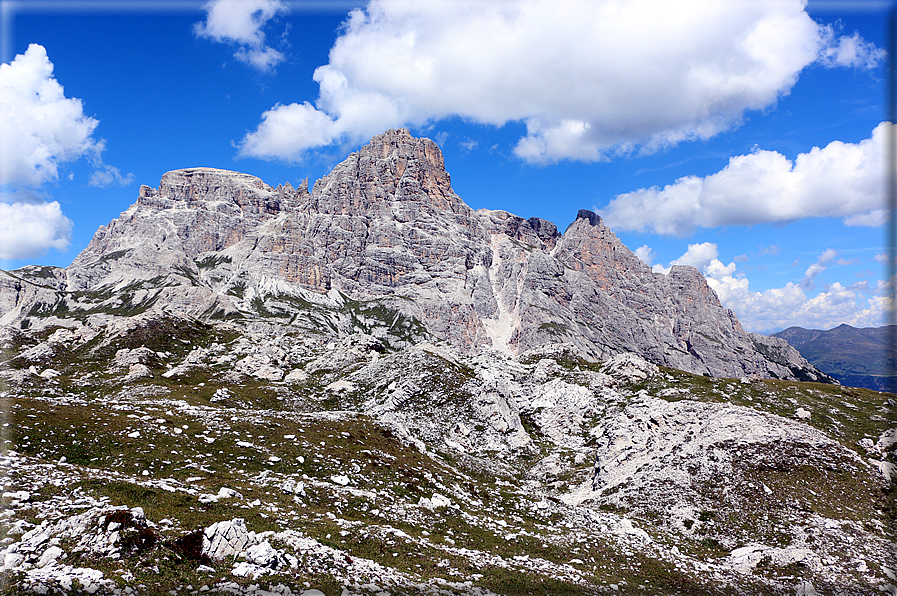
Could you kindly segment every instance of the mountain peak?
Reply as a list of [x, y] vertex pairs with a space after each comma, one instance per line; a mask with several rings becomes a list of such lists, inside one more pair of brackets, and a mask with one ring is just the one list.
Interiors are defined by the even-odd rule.
[[[44, 308], [32, 300], [50, 302], [50, 312], [129, 312], [127, 308], [161, 308], [202, 319], [243, 318], [317, 329], [325, 326], [338, 333], [398, 334], [406, 345], [434, 337], [471, 352], [486, 347], [514, 356], [549, 344], [570, 343], [591, 359], [601, 360], [625, 351], [641, 355], [658, 364], [715, 376], [757, 375], [790, 378], [809, 366], [784, 342], [759, 348], [695, 269], [675, 267], [668, 276], [657, 276], [627, 248], [594, 212], [584, 209], [562, 236], [552, 223], [536, 218], [524, 219], [504, 211], [473, 210], [453, 191], [440, 148], [430, 139], [413, 137], [407, 129], [386, 130], [339, 164], [308, 193], [306, 185], [272, 187], [253, 175], [212, 168], [185, 168], [163, 174], [158, 190], [143, 186], [136, 204], [100, 230], [66, 271], [67, 294], [23, 296], [18, 285], [9, 301], [20, 309], [6, 318], [19, 321]], [[347, 315], [343, 301], [365, 306], [366, 312]], [[119, 296], [114, 288], [140, 288]], [[783, 357], [767, 358], [769, 350], [779, 350]]]
[[580, 220], [581, 219], [589, 222], [589, 225], [594, 226], [602, 225], [602, 220], [600, 216], [594, 212], [589, 210], [584, 209], [580, 209], [577, 214], [576, 220]]
[[216, 210], [232, 211], [237, 208], [241, 214], [259, 216], [272, 215], [292, 206], [308, 191], [303, 184], [297, 190], [288, 184], [273, 188], [257, 177], [249, 174], [229, 170], [206, 167], [195, 167], [172, 170], [163, 174], [157, 189], [142, 184], [135, 205], [153, 209], [187, 208], [206, 209], [213, 204], [217, 204]]
[[233, 188], [244, 193], [270, 192], [274, 190], [257, 177], [247, 174], [228, 170], [204, 167], [172, 170], [162, 176], [157, 194], [176, 200], [185, 200], [189, 202], [217, 199], [216, 194], [226, 188]]
[[441, 150], [435, 142], [425, 137], [415, 137], [406, 129], [391, 129], [375, 136], [355, 153], [349, 156], [358, 155], [361, 160], [422, 160], [427, 163], [428, 167], [444, 171], [445, 167]]
[[382, 207], [393, 202], [418, 203], [422, 208], [468, 214], [472, 211], [452, 190], [450, 177], [446, 170], [442, 153], [438, 146], [430, 139], [413, 137], [407, 129], [393, 129], [374, 137], [369, 143], [350, 155], [329, 174], [315, 183], [312, 193], [316, 208], [331, 213], [349, 214], [371, 212], [382, 212]]

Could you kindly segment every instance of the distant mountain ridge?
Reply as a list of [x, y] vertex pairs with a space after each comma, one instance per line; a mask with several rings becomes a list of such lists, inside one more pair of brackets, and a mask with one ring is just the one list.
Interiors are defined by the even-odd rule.
[[400, 347], [438, 338], [469, 351], [487, 346], [513, 356], [548, 344], [571, 343], [596, 362], [624, 352], [637, 353], [655, 363], [699, 374], [733, 377], [748, 376], [830, 382], [783, 340], [747, 333], [694, 267], [676, 266], [666, 275], [655, 273], [618, 240], [597, 214], [583, 209], [562, 235], [552, 223], [538, 218], [523, 219], [504, 211], [471, 208], [453, 191], [440, 149], [432, 140], [413, 138], [407, 130], [390, 130], [346, 158], [312, 187], [270, 186], [252, 175], [210, 168], [191, 168], [164, 173], [158, 189], [142, 186], [136, 202], [117, 219], [102, 227], [69, 268], [29, 267], [0, 275], [0, 324], [43, 325], [98, 315], [125, 316], [162, 310], [205, 320], [264, 320], [311, 329], [325, 328], [344, 334], [367, 332]]
[[836, 378], [844, 385], [893, 392], [897, 389], [897, 378], [893, 366], [897, 358], [897, 349], [894, 344], [894, 338], [897, 333], [897, 325], [868, 328], [856, 328], [846, 324], [827, 330], [806, 329], [794, 326], [771, 335], [786, 340], [820, 370]]

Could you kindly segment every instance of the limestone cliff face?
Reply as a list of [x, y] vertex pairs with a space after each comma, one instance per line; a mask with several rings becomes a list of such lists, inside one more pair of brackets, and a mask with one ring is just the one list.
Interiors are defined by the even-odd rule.
[[819, 373], [787, 347], [759, 344], [746, 333], [694, 268], [674, 267], [668, 275], [656, 274], [619, 241], [595, 213], [583, 210], [563, 234], [550, 222], [538, 218], [524, 219], [503, 211], [473, 210], [453, 192], [440, 149], [431, 140], [414, 138], [405, 130], [390, 130], [352, 154], [312, 187], [270, 186], [250, 175], [208, 168], [177, 170], [164, 175], [157, 190], [143, 185], [136, 202], [117, 219], [99, 229], [90, 244], [65, 271], [53, 273], [59, 289], [30, 292], [19, 288], [27, 279], [1, 284], [2, 323], [20, 320], [30, 313], [77, 312], [112, 304], [121, 312], [164, 308], [203, 318], [264, 317], [311, 328], [321, 324], [339, 332], [405, 327], [469, 350], [487, 346], [515, 356], [548, 343], [572, 343], [593, 360], [633, 351], [659, 364], [716, 376], [813, 377]]
[[305, 185], [295, 190], [288, 184], [273, 188], [254, 176], [209, 168], [192, 168], [165, 173], [157, 190], [143, 185], [136, 202], [118, 218], [106, 226], [101, 226], [88, 246], [67, 269], [69, 290], [83, 290], [131, 279], [148, 279], [193, 267], [193, 260], [200, 254], [220, 251], [240, 242], [263, 222], [298, 208], [308, 194]]

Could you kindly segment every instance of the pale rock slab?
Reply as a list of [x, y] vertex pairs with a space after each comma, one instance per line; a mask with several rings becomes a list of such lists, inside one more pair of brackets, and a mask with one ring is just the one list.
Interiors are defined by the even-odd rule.
[[[800, 563], [817, 572], [822, 566], [822, 560], [815, 552], [808, 548], [794, 547], [781, 548], [755, 544], [732, 550], [728, 558], [728, 564], [739, 573], [749, 574], [767, 556], [772, 564], [778, 566], [785, 566], [792, 563]], [[811, 584], [808, 589], [814, 590], [805, 594], [816, 593]]]
[[244, 519], [236, 518], [231, 520], [218, 522], [210, 526], [204, 530], [202, 548], [202, 553], [215, 561], [232, 560], [254, 543], [255, 534], [247, 529]]
[[128, 373], [122, 378], [122, 382], [127, 383], [133, 382], [142, 379], [153, 377], [153, 373], [146, 365], [138, 363], [130, 365]]
[[444, 496], [438, 493], [434, 493], [430, 498], [421, 497], [418, 503], [419, 506], [427, 509], [433, 511], [441, 507], [450, 507], [452, 504], [451, 500]]
[[531, 414], [534, 421], [546, 435], [559, 445], [570, 448], [580, 447], [584, 444], [583, 425], [587, 419], [600, 411], [595, 395], [589, 388], [568, 383], [560, 379], [554, 379], [537, 387], [530, 400], [521, 406], [524, 411]]
[[615, 355], [606, 361], [602, 367], [605, 373], [615, 376], [624, 378], [630, 382], [647, 379], [656, 375], [659, 370], [657, 366], [637, 354], [631, 353], [624, 353]]
[[57, 560], [64, 554], [63, 549], [57, 546], [52, 546], [45, 550], [36, 564], [36, 568], [42, 568], [51, 565], [55, 565]]

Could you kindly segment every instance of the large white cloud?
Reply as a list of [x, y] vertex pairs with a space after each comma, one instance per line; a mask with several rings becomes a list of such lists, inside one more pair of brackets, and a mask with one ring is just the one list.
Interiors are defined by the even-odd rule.
[[30, 203], [10, 203], [0, 202], [0, 259], [23, 259], [39, 255], [49, 248], [54, 248], [60, 251], [67, 249], [70, 243], [72, 223], [62, 212], [58, 201], [34, 204]]
[[60, 163], [76, 159], [87, 154], [97, 154], [103, 147], [91, 136], [100, 122], [84, 114], [81, 99], [65, 98], [63, 88], [53, 77], [53, 66], [48, 57], [45, 48], [32, 43], [24, 54], [17, 55], [11, 63], [0, 65], [0, 151], [0, 184], [35, 187], [58, 178]]
[[734, 311], [745, 328], [751, 331], [763, 331], [797, 326], [815, 329], [829, 329], [845, 323], [857, 327], [873, 327], [888, 324], [888, 296], [863, 294], [836, 281], [814, 296], [809, 296], [800, 285], [790, 282], [780, 288], [774, 288], [760, 292], [751, 291], [747, 277], [726, 276], [720, 279], [708, 278], [708, 283], [718, 295], [723, 304]]
[[778, 152], [763, 150], [731, 158], [727, 166], [717, 173], [704, 177], [686, 176], [663, 188], [653, 187], [616, 196], [600, 213], [610, 227], [623, 230], [648, 231], [660, 234], [685, 236], [693, 232], [696, 226], [708, 227], [790, 221], [809, 217], [844, 217], [846, 225], [879, 225], [886, 220], [882, 183], [886, 137], [892, 124], [883, 122], [874, 129], [870, 138], [855, 144], [835, 141], [823, 148], [814, 147], [810, 152], [798, 155], [793, 162]]
[[[838, 253], [832, 249], [825, 250], [807, 270], [799, 282], [788, 282], [784, 286], [757, 292], [750, 289], [750, 281], [742, 272], [738, 272], [735, 261], [725, 265], [718, 258], [718, 246], [713, 243], [689, 244], [687, 252], [669, 265], [691, 265], [701, 271], [726, 308], [732, 309], [747, 330], [757, 332], [794, 326], [819, 329], [828, 329], [844, 323], [858, 327], [879, 326], [888, 323], [889, 288], [880, 282], [876, 288], [869, 289], [869, 284], [857, 284], [849, 288], [836, 281], [812, 296], [808, 294], [815, 286], [815, 280], [834, 260]], [[668, 273], [670, 268], [656, 263], [653, 267], [655, 272]], [[644, 245], [641, 250], [646, 253], [652, 249]]]
[[32, 43], [24, 54], [17, 55], [11, 63], [0, 65], [0, 190], [0, 259], [21, 259], [39, 255], [49, 248], [63, 250], [68, 248], [72, 224], [63, 214], [57, 201], [48, 202], [38, 188], [59, 179], [61, 165], [86, 156], [95, 170], [89, 182], [92, 186], [127, 185], [133, 180], [133, 174], [122, 174], [117, 168], [103, 163], [101, 156], [105, 143], [93, 136], [99, 121], [85, 114], [81, 99], [65, 97], [64, 89], [53, 76], [54, 68], [44, 47]]
[[[718, 248], [716, 244], [708, 242], [696, 244], [690, 244], [686, 252], [680, 257], [671, 261], [669, 268], [659, 264], [652, 266], [653, 271], [668, 274], [672, 265], [685, 265], [694, 267], [701, 271], [708, 278], [719, 278], [734, 275], [737, 265], [733, 262], [725, 266], [718, 258]], [[651, 251], [647, 246], [643, 246], [641, 250]]]
[[276, 14], [288, 12], [289, 8], [282, 0], [211, 0], [202, 7], [207, 13], [206, 20], [194, 26], [195, 35], [236, 46], [235, 58], [261, 71], [269, 71], [286, 58], [282, 53], [267, 45], [263, 28]]
[[[791, 89], [802, 69], [817, 60], [828, 66], [873, 66], [881, 62], [881, 51], [857, 36], [839, 38], [831, 27], [819, 25], [806, 14], [803, 0], [702, 1], [632, 0], [627, 2], [584, 0], [436, 1], [372, 0], [366, 10], [353, 10], [331, 52], [329, 62], [314, 73], [321, 90], [316, 104], [277, 105], [267, 112], [262, 126], [242, 139], [241, 155], [298, 159], [306, 149], [342, 139], [363, 139], [390, 126], [425, 123], [451, 116], [499, 126], [511, 121], [524, 121], [528, 131], [515, 148], [518, 156], [536, 162], [564, 159], [599, 160], [619, 152], [654, 149], [686, 140], [707, 138], [738, 124], [746, 111], [766, 109]], [[300, 139], [284, 146], [282, 130], [265, 124], [275, 121], [287, 125]], [[316, 134], [304, 134], [305, 126]]]

